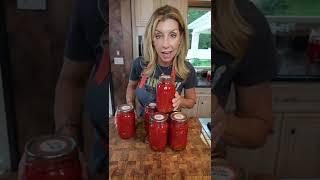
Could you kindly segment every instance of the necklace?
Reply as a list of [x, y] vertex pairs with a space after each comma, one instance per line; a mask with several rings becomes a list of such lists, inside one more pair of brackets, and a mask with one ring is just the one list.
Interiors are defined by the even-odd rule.
[[[157, 63], [157, 66], [160, 71], [161, 71], [161, 75], [165, 75], [165, 73], [163, 71], [161, 66]], [[173, 66], [171, 65], [167, 67], [164, 68], [168, 69]]]

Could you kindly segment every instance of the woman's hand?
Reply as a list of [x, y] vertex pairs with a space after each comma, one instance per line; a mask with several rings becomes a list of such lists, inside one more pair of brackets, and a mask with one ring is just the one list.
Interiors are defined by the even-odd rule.
[[23, 180], [23, 177], [25, 173], [26, 159], [26, 153], [23, 153], [22, 158], [20, 160], [18, 168], [18, 177], [17, 179], [19, 180]]
[[89, 179], [88, 170], [87, 160], [85, 159], [84, 155], [80, 150], [79, 153], [79, 159], [81, 167], [81, 180], [87, 180]]
[[214, 113], [213, 119], [212, 138], [213, 136], [212, 141], [213, 141], [212, 146], [214, 150], [215, 148], [215, 147], [217, 143], [220, 139], [223, 134], [225, 129], [226, 120], [225, 116], [226, 117], [225, 113], [223, 109], [219, 104]]
[[176, 90], [175, 96], [172, 100], [174, 111], [178, 110], [179, 109], [182, 102], [184, 98], [181, 96], [180, 95]]

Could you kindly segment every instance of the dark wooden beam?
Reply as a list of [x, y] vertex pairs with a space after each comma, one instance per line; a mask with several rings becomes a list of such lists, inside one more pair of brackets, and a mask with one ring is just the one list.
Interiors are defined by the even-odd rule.
[[205, 0], [189, 0], [188, 2], [188, 6], [191, 7], [197, 7], [206, 8], [210, 8], [211, 6], [211, 1]]

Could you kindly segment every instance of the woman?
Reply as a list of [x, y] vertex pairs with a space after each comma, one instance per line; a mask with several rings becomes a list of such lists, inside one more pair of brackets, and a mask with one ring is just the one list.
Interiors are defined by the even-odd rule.
[[[226, 145], [248, 148], [254, 148], [263, 146], [269, 133], [270, 133], [273, 127], [272, 108], [272, 98], [270, 82], [276, 71], [276, 53], [271, 31], [264, 15], [248, 0], [215, 0], [215, 9], [213, 12], [213, 22], [214, 68], [213, 87], [212, 91], [214, 95], [212, 101], [213, 107], [212, 111], [214, 120], [213, 127], [213, 146], [215, 154], [223, 154]], [[231, 87], [231, 84], [234, 84], [236, 99], [236, 108], [234, 113], [226, 113], [224, 109], [226, 104]], [[221, 137], [217, 147], [215, 149], [216, 140]]]
[[[126, 98], [128, 104], [134, 104], [136, 95], [142, 108], [139, 111], [139, 116], [143, 115], [143, 108], [151, 102], [156, 102], [156, 87], [161, 74], [171, 75], [175, 79], [176, 87], [176, 92], [175, 97], [172, 101], [172, 104], [175, 110], [183, 108], [192, 108], [196, 101], [196, 95], [195, 90], [196, 80], [195, 71], [192, 65], [186, 61], [188, 38], [187, 27], [180, 13], [176, 8], [167, 5], [157, 9], [152, 15], [148, 23], [144, 37], [144, 52], [143, 57], [136, 58], [132, 64], [129, 82], [127, 87]], [[184, 89], [184, 96], [181, 96], [182, 89]]]

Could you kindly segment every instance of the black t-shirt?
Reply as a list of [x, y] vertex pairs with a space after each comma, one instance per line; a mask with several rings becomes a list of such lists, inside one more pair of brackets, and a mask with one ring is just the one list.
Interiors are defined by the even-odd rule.
[[272, 80], [272, 78], [275, 74], [277, 69], [276, 64], [276, 59], [277, 59], [274, 41], [267, 21], [263, 14], [257, 9], [253, 3], [247, 0], [239, 0], [234, 2], [236, 2], [239, 12], [246, 22], [251, 25], [254, 30], [254, 34], [249, 39], [248, 49], [242, 60], [238, 63], [234, 63], [234, 57], [227, 53], [214, 47], [213, 58], [214, 67], [213, 86], [213, 92], [218, 98], [220, 105], [224, 106], [226, 104], [232, 83], [239, 86], [249, 86]]
[[[102, 56], [104, 45], [107, 41], [108, 31], [107, 17], [108, 11], [105, 0], [76, 0], [74, 6], [73, 13], [71, 19], [71, 24], [65, 49], [65, 56], [72, 61], [81, 63], [82, 62], [93, 62], [98, 68]], [[88, 111], [93, 125], [97, 131], [98, 134], [105, 138], [107, 134], [107, 128], [105, 122], [105, 118], [108, 117], [109, 109], [109, 78], [107, 78], [103, 84], [99, 86], [97, 86], [94, 80], [94, 73], [89, 82], [87, 92], [85, 107], [86, 111]]]
[[71, 19], [71, 24], [65, 49], [65, 56], [74, 61], [84, 62], [93, 61], [93, 63], [99, 64], [103, 50], [103, 42], [102, 42], [104, 30], [107, 30], [107, 22], [106, 24], [107, 17], [106, 0], [75, 0], [73, 12]]
[[[190, 63], [186, 61], [185, 63], [189, 70], [189, 72], [188, 76], [186, 80], [183, 80], [180, 76], [176, 75], [176, 89], [180, 94], [182, 91], [182, 89], [188, 89], [193, 88], [195, 87], [197, 82], [195, 69], [194, 68]], [[155, 93], [156, 91], [156, 87], [159, 81], [159, 79], [161, 74], [171, 75], [172, 67], [172, 66], [168, 67], [160, 66], [162, 65], [157, 65], [155, 71], [155, 73], [151, 76], [153, 77], [148, 77], [146, 82], [145, 84], [146, 88], [151, 89], [151, 91]], [[132, 64], [130, 76], [130, 80], [137, 81], [141, 80], [141, 76], [142, 72], [147, 65], [142, 57], [138, 57], [138, 58], [134, 60]]]
[[[156, 90], [161, 74], [171, 75], [172, 71], [172, 66], [167, 67], [161, 66], [157, 64], [157, 65], [154, 72], [151, 76], [147, 78], [142, 88], [137, 87], [135, 93], [138, 100], [141, 105], [142, 109], [139, 110], [139, 114], [140, 116], [144, 114], [143, 109], [146, 105], [152, 102], [156, 102]], [[176, 91], [180, 94], [181, 94], [182, 90], [185, 89], [195, 88], [197, 82], [196, 75], [194, 67], [190, 63], [186, 61], [186, 65], [189, 70], [188, 76], [185, 80], [183, 79], [177, 74], [176, 75], [175, 83], [176, 87]], [[130, 80], [135, 81], [140, 81], [142, 77], [142, 73], [145, 68], [147, 67], [147, 65], [142, 57], [139, 57], [133, 61], [131, 68], [130, 79]]]

